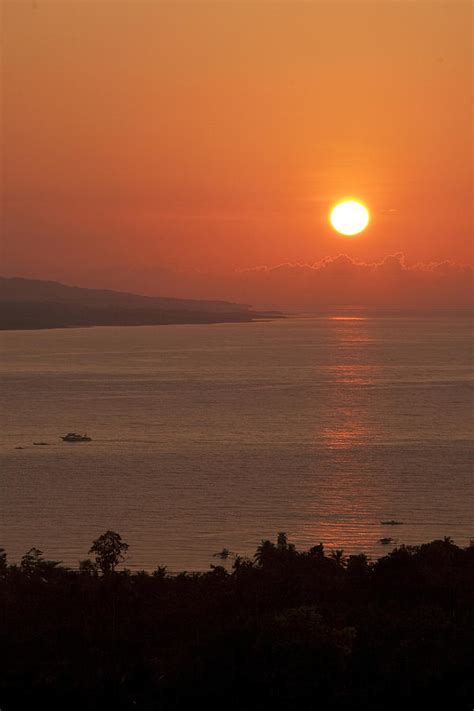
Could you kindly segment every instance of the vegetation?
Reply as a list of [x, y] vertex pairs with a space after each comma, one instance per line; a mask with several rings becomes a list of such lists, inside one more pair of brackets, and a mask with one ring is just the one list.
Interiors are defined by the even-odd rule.
[[81, 562], [83, 573], [86, 569], [86, 565], [91, 570], [100, 570], [103, 576], [114, 572], [116, 568], [124, 558], [124, 554], [130, 546], [122, 541], [120, 534], [109, 530], [93, 542], [89, 552], [95, 554], [95, 566], [88, 560]]
[[31, 548], [17, 565], [9, 565], [5, 552], [0, 548], [0, 633], [3, 653], [0, 670], [0, 708], [4, 711], [45, 706], [50, 709], [189, 709], [197, 702], [242, 711], [253, 709], [401, 709], [409, 702], [416, 708], [472, 709], [474, 698], [474, 546], [459, 548], [448, 538], [416, 547], [401, 547], [372, 564], [364, 555], [345, 556], [342, 550], [327, 554], [322, 544], [299, 553], [282, 532], [275, 543], [263, 540], [252, 561], [225, 550], [218, 557], [228, 561], [229, 570], [217, 564], [206, 573], [182, 573], [173, 577], [161, 566], [152, 574], [117, 569], [128, 547], [117, 533], [110, 530], [93, 542], [90, 552], [96, 559], [82, 561], [78, 570], [70, 570]]

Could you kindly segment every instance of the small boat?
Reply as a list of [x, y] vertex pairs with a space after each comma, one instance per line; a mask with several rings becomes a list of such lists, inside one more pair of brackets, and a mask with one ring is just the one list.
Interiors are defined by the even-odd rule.
[[379, 543], [383, 545], [388, 545], [394, 543], [395, 543], [394, 539], [390, 537], [385, 537], [380, 539], [379, 538]]
[[46, 442], [34, 442], [32, 443], [36, 446], [47, 446], [50, 444]]
[[62, 436], [61, 439], [66, 442], [88, 442], [92, 441], [90, 437], [86, 436], [88, 435], [86, 434], [83, 435], [71, 432], [66, 435], [67, 436]]
[[398, 525], [403, 525], [402, 522], [398, 521], [392, 519], [392, 520], [385, 521], [381, 521], [381, 525], [389, 525], [393, 526]]

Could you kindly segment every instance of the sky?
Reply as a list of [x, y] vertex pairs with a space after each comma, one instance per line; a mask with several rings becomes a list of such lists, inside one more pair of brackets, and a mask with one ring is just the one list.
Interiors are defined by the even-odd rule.
[[[455, 303], [469, 299], [473, 263], [472, 4], [463, 0], [331, 1], [179, 0], [4, 0], [2, 7], [2, 273], [159, 294], [246, 299], [259, 302], [340, 301], [371, 302], [423, 298]], [[334, 231], [327, 220], [332, 205], [346, 196], [360, 198], [371, 211], [370, 227], [357, 237], [345, 238]], [[387, 288], [379, 273], [393, 264], [404, 277]], [[352, 291], [346, 294], [347, 270], [351, 270]]]

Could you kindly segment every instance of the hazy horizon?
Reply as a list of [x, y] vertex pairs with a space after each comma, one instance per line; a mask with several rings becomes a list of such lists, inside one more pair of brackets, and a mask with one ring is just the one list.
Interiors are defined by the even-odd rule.
[[55, 281], [77, 287], [124, 291], [150, 296], [162, 296], [181, 298], [223, 300], [250, 304], [259, 308], [273, 306], [304, 311], [332, 305], [363, 306], [425, 307], [450, 306], [474, 306], [473, 271], [472, 265], [449, 262], [407, 264], [403, 254], [390, 255], [378, 263], [364, 263], [342, 254], [311, 264], [290, 263], [217, 273], [194, 270], [175, 270], [156, 267], [133, 269], [127, 267], [102, 269], [96, 268], [81, 272], [65, 273], [53, 270], [41, 275], [35, 269], [18, 274], [3, 269], [3, 276]]

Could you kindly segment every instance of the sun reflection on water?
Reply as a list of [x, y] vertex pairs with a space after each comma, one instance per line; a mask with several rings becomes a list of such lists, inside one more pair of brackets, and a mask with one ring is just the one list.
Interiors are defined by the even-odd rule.
[[[370, 464], [371, 450], [382, 438], [383, 421], [376, 408], [377, 366], [372, 362], [371, 347], [374, 337], [369, 318], [361, 316], [333, 316], [328, 320], [337, 355], [335, 362], [327, 366], [329, 385], [323, 408], [319, 402], [314, 421], [315, 451], [324, 452], [315, 469], [314, 488], [308, 491], [307, 512], [310, 523], [299, 532], [304, 541], [322, 540], [328, 549], [340, 547], [342, 542], [352, 550], [372, 550], [380, 535], [380, 520], [386, 505], [386, 493], [380, 486]], [[324, 471], [324, 489], [320, 485], [320, 471]]]
[[328, 449], [343, 449], [348, 448], [366, 443], [369, 439], [371, 434], [371, 429], [357, 420], [357, 417], [350, 418], [350, 415], [345, 423], [340, 423], [344, 426], [322, 428], [321, 437], [325, 443]]

